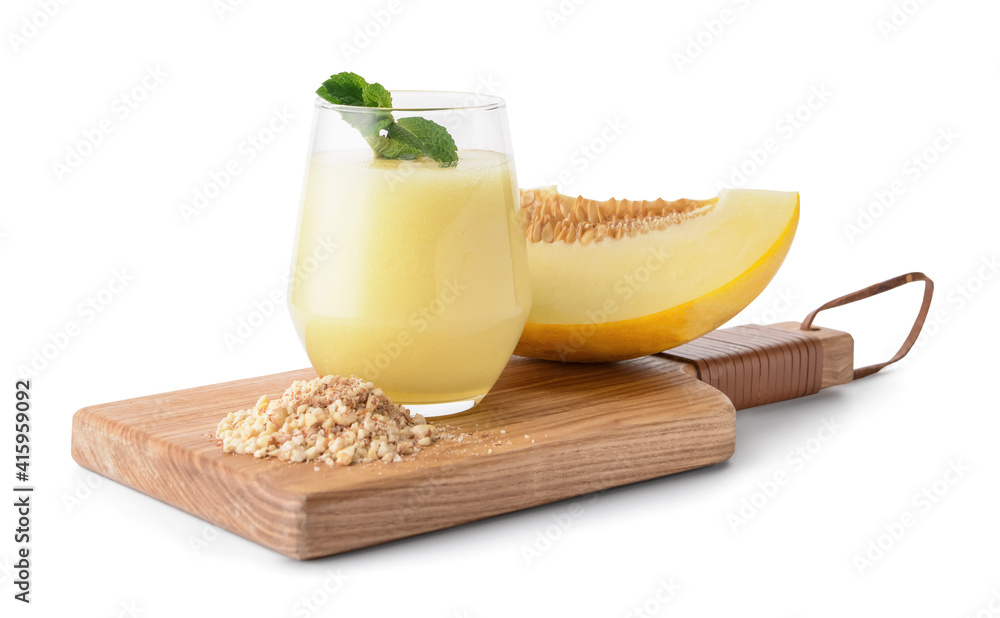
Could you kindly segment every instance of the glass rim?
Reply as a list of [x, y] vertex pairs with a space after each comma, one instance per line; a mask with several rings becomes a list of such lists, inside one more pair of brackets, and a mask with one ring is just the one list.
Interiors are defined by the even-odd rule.
[[482, 103], [460, 105], [383, 107], [369, 107], [335, 104], [317, 96], [314, 105], [318, 108], [358, 113], [373, 112], [436, 112], [456, 110], [481, 110], [485, 111], [506, 108], [506, 103], [503, 98], [495, 95], [461, 91], [415, 90], [390, 90], [391, 95], [415, 94], [437, 96], [450, 96], [474, 98]]

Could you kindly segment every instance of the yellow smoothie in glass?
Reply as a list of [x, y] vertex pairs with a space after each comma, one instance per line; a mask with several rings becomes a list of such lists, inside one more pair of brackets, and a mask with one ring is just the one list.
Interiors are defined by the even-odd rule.
[[525, 324], [530, 306], [530, 287], [513, 165], [504, 154], [481, 150], [459, 150], [458, 166], [442, 167], [428, 158], [415, 161], [373, 159], [371, 152], [317, 152], [310, 162], [295, 254], [295, 276], [290, 289], [290, 314], [317, 373], [359, 376], [380, 386], [396, 402], [413, 405], [478, 399], [485, 395], [507, 363]]

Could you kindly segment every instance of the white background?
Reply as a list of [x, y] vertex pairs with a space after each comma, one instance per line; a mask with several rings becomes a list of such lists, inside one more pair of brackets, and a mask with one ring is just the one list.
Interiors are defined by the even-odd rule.
[[[899, 0], [648, 2], [558, 1], [241, 2], [220, 13], [221, 2], [67, 2], [46, 20], [37, 0], [7, 0], [3, 6], [0, 266], [4, 420], [0, 425], [0, 487], [12, 484], [13, 386], [20, 367], [73, 322], [80, 330], [33, 378], [34, 426], [33, 605], [12, 601], [13, 508], [0, 508], [0, 588], [4, 615], [150, 616], [310, 615], [300, 599], [315, 595], [320, 616], [349, 613], [484, 617], [522, 615], [624, 616], [645, 606], [649, 616], [1000, 615], [1000, 547], [996, 397], [997, 277], [985, 264], [998, 257], [998, 205], [994, 192], [1000, 100], [996, 3]], [[315, 88], [326, 75], [351, 69], [392, 89], [492, 90], [507, 99], [520, 185], [552, 184], [565, 171], [563, 190], [599, 198], [708, 197], [723, 183], [801, 192], [802, 218], [793, 249], [771, 286], [734, 322], [795, 320], [830, 298], [912, 269], [928, 272], [938, 288], [928, 332], [906, 362], [869, 379], [799, 400], [738, 413], [738, 452], [727, 464], [563, 503], [315, 562], [297, 563], [107, 480], [100, 482], [70, 459], [71, 415], [85, 405], [304, 367], [309, 363], [281, 306], [240, 346], [223, 340], [272, 290], [283, 290], [299, 201]], [[859, 364], [892, 355], [917, 309], [919, 286], [820, 317], [819, 324], [849, 330], [858, 340]], [[203, 212], [185, 221], [178, 208], [233, 158], [242, 171]], [[871, 567], [859, 569], [857, 559], [908, 511], [916, 520]], [[277, 108], [295, 118], [250, 161], [240, 145], [267, 125]], [[112, 128], [68, 174], [53, 168], [106, 118]], [[82, 308], [123, 268], [130, 281], [98, 314]], [[948, 491], [925, 512], [912, 497], [934, 487]], [[608, 121], [627, 125], [615, 139], [591, 146]], [[767, 499], [757, 492], [779, 471], [790, 479]], [[732, 522], [746, 499], [762, 505], [734, 531]], [[940, 482], [951, 461], [969, 469], [951, 485]], [[332, 595], [321, 592], [329, 571], [347, 577]], [[801, 468], [787, 455], [799, 446], [813, 449]], [[889, 208], [874, 201], [898, 183]], [[842, 427], [825, 442], [824, 418]], [[143, 99], [125, 114], [121, 95]], [[579, 149], [602, 150], [590, 162]]]

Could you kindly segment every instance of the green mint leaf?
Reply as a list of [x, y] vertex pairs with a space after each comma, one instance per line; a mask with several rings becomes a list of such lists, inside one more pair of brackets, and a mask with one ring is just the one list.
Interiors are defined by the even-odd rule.
[[456, 144], [446, 128], [433, 121], [418, 117], [409, 117], [398, 120], [387, 127], [387, 135], [391, 140], [398, 141], [412, 149], [417, 150], [439, 162], [443, 167], [457, 165], [458, 158]]
[[375, 83], [366, 85], [362, 92], [363, 104], [368, 107], [392, 108], [392, 103], [391, 94], [380, 84]]
[[[373, 83], [368, 85], [363, 89], [362, 93], [364, 105], [368, 107], [391, 108], [392, 104], [391, 94], [381, 84]], [[370, 112], [366, 114], [371, 117], [371, 124], [369, 128], [370, 133], [361, 132], [366, 135], [377, 134], [386, 129], [393, 123], [393, 117], [391, 113], [387, 111], [385, 112]]]
[[[409, 117], [395, 121], [390, 111], [359, 111], [338, 110], [344, 120], [359, 131], [372, 148], [376, 158], [410, 160], [428, 156], [444, 167], [455, 166], [458, 160], [457, 147], [447, 129], [433, 121], [417, 117]], [[342, 72], [331, 76], [317, 89], [316, 94], [325, 100], [337, 105], [365, 108], [392, 108], [392, 100], [390, 92], [378, 83], [369, 83], [357, 74], [349, 72]]]
[[[391, 107], [391, 96], [387, 90], [379, 84], [369, 84], [361, 77], [351, 72], [343, 72], [332, 76], [316, 91], [319, 96], [334, 104], [364, 107]], [[341, 111], [341, 116], [366, 137], [376, 135], [387, 128], [394, 121], [390, 112], [378, 113], [363, 112], [353, 113]]]
[[349, 72], [342, 72], [331, 76], [317, 89], [316, 94], [332, 103], [342, 105], [365, 106], [363, 92], [368, 83], [357, 74]]
[[343, 110], [340, 113], [342, 118], [349, 124], [354, 127], [367, 139], [370, 137], [378, 137], [381, 131], [386, 130], [393, 122], [393, 118], [390, 112], [375, 112], [361, 111], [355, 112]]
[[379, 135], [367, 138], [369, 144], [378, 158], [389, 159], [393, 159], [414, 160], [427, 155], [422, 151], [412, 147], [400, 141]]

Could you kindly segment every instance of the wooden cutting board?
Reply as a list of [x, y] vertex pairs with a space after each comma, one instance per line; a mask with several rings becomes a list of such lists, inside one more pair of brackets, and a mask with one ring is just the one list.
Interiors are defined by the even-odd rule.
[[805, 394], [852, 379], [853, 341], [848, 334], [827, 329], [799, 332], [797, 322], [767, 327], [740, 327], [708, 336], [665, 354], [618, 363], [581, 365], [513, 358], [488, 396], [470, 411], [431, 420], [468, 434], [464, 440], [440, 440], [430, 448], [397, 464], [358, 464], [348, 467], [287, 463], [224, 453], [214, 440], [215, 426], [228, 412], [253, 406], [262, 393], [276, 399], [293, 380], [315, 378], [313, 370], [303, 370], [87, 407], [74, 414], [72, 455], [80, 465], [297, 560], [316, 558], [452, 526], [613, 487], [709, 465], [729, 459], [735, 448], [735, 409]]

